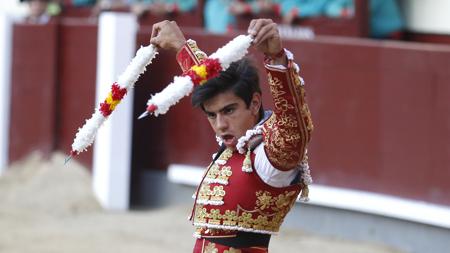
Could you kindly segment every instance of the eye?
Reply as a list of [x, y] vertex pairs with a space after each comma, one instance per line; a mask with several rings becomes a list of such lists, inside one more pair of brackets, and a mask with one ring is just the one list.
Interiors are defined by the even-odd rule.
[[232, 114], [235, 110], [235, 108], [233, 107], [229, 107], [231, 108], [225, 108], [223, 111], [223, 112], [225, 115]]
[[206, 111], [207, 118], [211, 119], [215, 119], [216, 118], [216, 114], [215, 113], [207, 112]]

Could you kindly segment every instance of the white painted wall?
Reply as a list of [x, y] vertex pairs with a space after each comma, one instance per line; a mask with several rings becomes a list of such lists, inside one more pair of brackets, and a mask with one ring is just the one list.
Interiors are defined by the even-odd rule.
[[1, 0], [0, 3], [0, 13], [7, 14], [11, 16], [20, 17], [22, 17], [26, 15], [28, 11], [28, 4], [26, 3], [22, 3], [18, 0]]
[[[306, 204], [354, 211], [393, 218], [450, 229], [450, 206], [437, 205], [425, 202], [402, 198], [387, 195], [344, 188], [333, 187], [322, 185], [313, 184], [309, 186], [310, 191], [309, 195], [310, 199]], [[174, 183], [192, 186], [199, 186], [205, 169], [201, 167], [178, 164], [171, 164], [168, 169], [168, 177], [169, 181]]]
[[405, 18], [407, 30], [415, 32], [424, 33], [428, 33], [443, 34], [450, 35], [450, 0], [402, 0], [402, 7]]
[[[94, 191], [101, 204], [105, 209], [116, 210], [125, 210], [129, 208], [130, 173], [131, 169], [131, 151], [133, 100], [133, 93], [128, 93], [112, 114], [103, 127], [99, 131], [94, 146], [93, 179], [93, 185]], [[117, 81], [118, 77], [126, 68], [135, 54], [136, 35], [138, 26], [136, 17], [132, 14], [128, 13], [117, 13], [107, 12], [101, 14], [99, 21], [97, 64], [97, 75], [96, 106], [105, 99], [113, 82]]]
[[0, 13], [0, 175], [8, 164], [9, 135], [10, 117], [11, 75], [11, 69], [12, 61], [11, 57], [12, 47], [12, 21], [10, 17], [5, 14]]

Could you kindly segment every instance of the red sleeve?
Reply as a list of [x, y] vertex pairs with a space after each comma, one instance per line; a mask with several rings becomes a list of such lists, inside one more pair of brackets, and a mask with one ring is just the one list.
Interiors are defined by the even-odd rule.
[[313, 126], [309, 109], [305, 99], [305, 92], [303, 82], [297, 71], [298, 68], [293, 61], [289, 58], [287, 68], [283, 69], [266, 64], [266, 68], [268, 76], [269, 85], [274, 104], [274, 112], [270, 118], [264, 123], [263, 128], [265, 151], [268, 158], [274, 167], [280, 170], [289, 170], [295, 168], [305, 157], [306, 147], [310, 139]]
[[194, 65], [199, 64], [199, 62], [207, 57], [207, 56], [204, 52], [199, 49], [195, 41], [190, 39], [186, 41], [186, 42], [182, 49], [177, 53], [176, 58], [176, 59], [180, 66], [183, 72], [184, 72], [188, 70]]

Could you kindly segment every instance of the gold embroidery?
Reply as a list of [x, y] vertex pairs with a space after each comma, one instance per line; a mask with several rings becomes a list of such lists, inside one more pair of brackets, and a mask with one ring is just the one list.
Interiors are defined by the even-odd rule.
[[289, 114], [284, 113], [280, 115], [280, 116], [277, 120], [278, 125], [282, 126], [291, 127], [289, 128], [294, 128], [298, 127], [298, 123], [297, 120], [294, 115], [290, 114]]
[[202, 184], [200, 188], [200, 191], [199, 191], [197, 199], [206, 200], [208, 200], [210, 195], [212, 195], [212, 191], [210, 189], [209, 185], [206, 185]]
[[264, 123], [263, 131], [265, 138], [264, 140], [268, 158], [275, 167], [280, 168], [291, 168], [296, 166], [301, 160], [303, 156], [303, 152], [310, 138], [310, 134], [313, 129], [313, 126], [309, 109], [305, 101], [305, 92], [302, 83], [302, 79], [295, 70], [292, 68], [282, 75], [274, 76], [269, 70], [268, 75], [269, 86], [274, 102], [274, 113], [269, 120]]
[[236, 211], [234, 211], [226, 210], [224, 215], [222, 216], [223, 220], [223, 225], [231, 226], [235, 226], [237, 223], [238, 219], [239, 219]]
[[220, 171], [220, 173], [218, 179], [219, 179], [223, 180], [228, 181], [228, 179], [232, 174], [231, 167], [229, 166], [223, 166]]
[[218, 160], [221, 160], [226, 162], [233, 154], [233, 150], [232, 150], [228, 148], [224, 150], [219, 157]]
[[272, 219], [270, 223], [269, 221], [269, 226], [271, 226], [276, 227], [278, 223], [279, 224], [280, 224], [279, 226], [278, 224], [278, 229], [281, 224], [282, 224], [283, 220], [285, 215], [280, 214], [282, 213], [277, 213]]
[[270, 193], [271, 192], [266, 191], [262, 192], [263, 191], [260, 191], [256, 193], [257, 198], [256, 205], [260, 210], [264, 210], [273, 204], [273, 199]]
[[211, 200], [218, 200], [216, 201], [222, 200], [226, 193], [223, 189], [223, 186], [214, 186], [213, 191], [213, 195], [211, 195]]
[[188, 40], [187, 42], [187, 46], [188, 46], [195, 56], [198, 62], [199, 61], [200, 61], [207, 57], [205, 53], [199, 49], [195, 41], [192, 40]]
[[257, 197], [256, 205], [259, 210], [271, 209], [275, 211], [281, 211], [289, 206], [295, 197], [296, 192], [294, 191], [289, 191], [291, 192], [286, 191], [283, 193], [275, 197], [271, 196], [271, 193], [267, 191], [259, 191], [255, 193]]
[[228, 184], [228, 180], [230, 176], [231, 178], [232, 172], [231, 168], [230, 166], [226, 166], [220, 167], [219, 165], [215, 164], [213, 164], [205, 177], [209, 180], [213, 180], [209, 182], [216, 182], [214, 180], [220, 180], [216, 183], [224, 184]]
[[278, 97], [283, 95], [287, 93], [286, 92], [279, 89], [283, 87], [279, 78], [275, 77], [273, 77], [269, 72], [268, 74], [269, 88], [270, 88], [272, 96], [274, 97]]
[[214, 186], [212, 190], [211, 191], [211, 186], [207, 184], [202, 184], [197, 198], [198, 199], [202, 201], [212, 200], [215, 201], [222, 201], [226, 193], [223, 188], [223, 186]]
[[232, 175], [232, 171], [230, 166], [221, 166], [218, 164], [226, 164], [227, 160], [232, 156], [233, 150], [229, 149], [225, 149], [221, 154], [218, 159], [210, 167], [206, 174], [205, 179], [199, 187], [197, 197], [197, 203], [204, 204], [223, 205], [223, 199], [226, 193], [223, 186], [211, 186], [210, 183], [228, 184], [228, 178]]
[[218, 165], [214, 163], [210, 168], [208, 172], [206, 177], [208, 178], [215, 179], [220, 173], [220, 169], [219, 165]]
[[220, 209], [210, 209], [209, 211], [201, 205], [197, 205], [196, 210], [195, 223], [207, 223], [213, 225], [220, 225], [232, 227], [237, 226], [248, 229], [277, 232], [284, 218], [295, 202], [298, 192], [296, 191], [286, 191], [273, 197], [269, 191], [258, 191], [256, 193], [257, 199], [255, 204], [256, 209], [251, 211], [245, 210], [239, 207], [237, 211], [231, 210], [225, 210], [223, 214], [221, 213]]
[[239, 221], [238, 225], [241, 227], [246, 228], [252, 228], [253, 223], [252, 214], [247, 212], [243, 212], [239, 217]]
[[295, 73], [295, 74], [292, 75], [294, 80], [295, 85], [300, 86], [301, 86], [301, 81], [299, 75]]
[[219, 225], [221, 224], [221, 220], [222, 216], [219, 209], [213, 209], [209, 212], [211, 213], [207, 216], [209, 217], [208, 223], [211, 224], [215, 225]]
[[274, 103], [275, 109], [281, 112], [286, 112], [286, 111], [294, 109], [294, 106], [288, 102], [288, 100], [282, 97], [277, 97], [279, 98], [274, 99]]
[[306, 103], [302, 106], [302, 114], [306, 117], [307, 123], [307, 129], [311, 132], [314, 128], [313, 123], [311, 118], [311, 114], [308, 106]]
[[206, 253], [218, 253], [218, 249], [216, 247], [215, 243], [208, 242], [207, 246], [204, 248], [203, 252]]
[[274, 199], [274, 201], [276, 208], [275, 207], [272, 209], [278, 210], [276, 209], [281, 210], [287, 208], [291, 205], [293, 197], [294, 197], [295, 193], [294, 191], [288, 192], [287, 191], [283, 194], [281, 194], [277, 196], [278, 197]]
[[266, 216], [260, 215], [255, 219], [254, 224], [254, 228], [258, 230], [263, 230], [268, 227], [269, 223], [268, 221], [268, 217]]
[[208, 217], [207, 209], [205, 208], [201, 205], [197, 205], [196, 207], [195, 214], [195, 219], [197, 222], [204, 223], [206, 222], [206, 218]]

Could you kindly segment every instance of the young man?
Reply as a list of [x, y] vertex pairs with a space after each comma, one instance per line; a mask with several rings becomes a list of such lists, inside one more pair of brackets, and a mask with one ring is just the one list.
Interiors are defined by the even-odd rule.
[[[298, 67], [293, 61], [292, 54], [283, 48], [276, 24], [266, 19], [251, 20], [248, 31], [253, 37], [253, 46], [266, 56], [265, 65], [274, 106], [274, 112], [263, 111], [257, 70], [246, 60], [235, 62], [218, 76], [195, 88], [192, 97], [193, 105], [202, 109], [221, 143], [221, 148], [208, 168], [195, 195], [195, 201], [191, 219], [196, 229], [195, 235], [197, 239], [193, 252], [267, 252], [270, 236], [278, 232], [282, 222], [300, 194], [306, 198], [308, 190], [307, 186], [311, 181], [307, 163], [306, 148], [313, 127], [305, 97], [302, 79], [298, 76]], [[177, 59], [184, 72], [207, 56], [198, 49], [194, 41], [185, 39], [175, 22], [164, 21], [154, 25], [150, 42], [162, 48], [177, 51]]]

